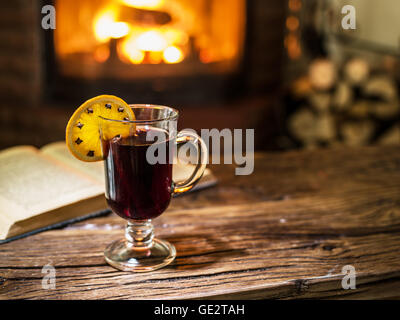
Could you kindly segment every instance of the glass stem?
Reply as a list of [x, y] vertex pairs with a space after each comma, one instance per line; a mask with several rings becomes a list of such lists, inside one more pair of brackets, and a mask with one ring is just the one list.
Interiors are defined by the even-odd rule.
[[150, 220], [130, 220], [126, 226], [125, 235], [127, 242], [127, 244], [133, 248], [142, 249], [147, 249], [152, 247], [153, 245], [154, 232], [154, 228]]

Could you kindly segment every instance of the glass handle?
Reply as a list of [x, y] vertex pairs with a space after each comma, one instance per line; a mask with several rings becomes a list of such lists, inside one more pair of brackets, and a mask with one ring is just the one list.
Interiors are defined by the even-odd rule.
[[181, 194], [188, 191], [192, 189], [195, 185], [201, 178], [205, 170], [208, 160], [208, 151], [207, 147], [205, 143], [195, 132], [188, 130], [181, 130], [177, 135], [176, 142], [178, 143], [176, 144], [191, 143], [196, 146], [197, 150], [197, 163], [191, 176], [186, 180], [182, 182], [176, 183], [174, 181], [173, 190], [173, 195]]

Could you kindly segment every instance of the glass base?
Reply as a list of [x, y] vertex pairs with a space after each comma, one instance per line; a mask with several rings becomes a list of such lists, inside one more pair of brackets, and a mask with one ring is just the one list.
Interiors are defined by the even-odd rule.
[[104, 253], [107, 263], [116, 268], [123, 271], [142, 272], [149, 272], [163, 267], [171, 263], [176, 258], [176, 250], [174, 246], [167, 241], [154, 238], [150, 247], [144, 248], [139, 248], [135, 247], [128, 241], [124, 239], [113, 242], [107, 247]]

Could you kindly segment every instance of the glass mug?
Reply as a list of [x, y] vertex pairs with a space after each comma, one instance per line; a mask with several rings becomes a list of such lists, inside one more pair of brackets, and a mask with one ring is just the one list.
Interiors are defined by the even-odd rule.
[[[167, 208], [173, 195], [189, 191], [199, 180], [203, 174], [206, 166], [208, 154], [207, 148], [203, 140], [194, 132], [186, 130], [177, 133], [178, 111], [170, 107], [154, 105], [130, 105], [137, 120], [116, 120], [100, 117], [99, 121], [100, 135], [104, 157], [105, 180], [106, 186], [106, 200], [112, 211], [128, 221], [124, 239], [113, 242], [104, 251], [105, 259], [111, 266], [124, 271], [144, 272], [158, 269], [171, 263], [176, 257], [175, 247], [167, 241], [154, 238], [154, 232], [152, 220], [162, 214]], [[192, 174], [186, 181], [175, 183], [172, 178], [173, 162], [173, 156], [176, 145], [181, 143], [190, 143], [196, 146], [197, 152], [197, 163]], [[151, 146], [167, 151], [164, 154], [164, 161], [149, 161], [148, 152]], [[112, 137], [106, 136], [111, 132], [122, 132], [125, 134]]]

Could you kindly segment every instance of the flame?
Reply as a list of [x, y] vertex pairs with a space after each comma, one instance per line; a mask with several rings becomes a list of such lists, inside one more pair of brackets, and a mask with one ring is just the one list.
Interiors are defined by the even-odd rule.
[[121, 38], [129, 34], [130, 30], [130, 26], [124, 22], [120, 22], [116, 21], [117, 11], [111, 8], [109, 8], [98, 15], [94, 23], [94, 31], [96, 39], [100, 42], [106, 42], [110, 40], [111, 37], [116, 39]]
[[164, 35], [167, 40], [169, 44], [174, 44], [185, 45], [188, 43], [189, 39], [189, 38], [188, 34], [181, 30], [176, 29], [172, 28], [166, 28], [164, 31]]
[[145, 9], [156, 9], [162, 6], [164, 2], [164, 0], [120, 0], [121, 3], [128, 6]]
[[177, 63], [181, 62], [183, 60], [184, 56], [182, 50], [175, 46], [170, 46], [164, 50], [163, 53], [163, 58], [165, 62], [170, 64]]
[[147, 56], [148, 58], [149, 63], [154, 64], [158, 64], [162, 62], [162, 52], [158, 52], [154, 51], [152, 52], [148, 52]]
[[[86, 74], [86, 68], [69, 68], [69, 64], [76, 62], [78, 66], [93, 63], [93, 65], [108, 62], [104, 67], [105, 74], [112, 74], [115, 69], [125, 67], [120, 63], [135, 64], [151, 64], [160, 63], [174, 64], [186, 61], [190, 64], [206, 64], [231, 60], [231, 63], [221, 65], [221, 70], [234, 68], [241, 58], [245, 21], [245, 0], [142, 0], [82, 0], [80, 1], [55, 1], [60, 18], [54, 36], [54, 44], [57, 56], [66, 74]], [[295, 17], [304, 0], [287, 0], [292, 14], [286, 18]], [[299, 55], [300, 47], [293, 41], [288, 41], [291, 56]], [[288, 28], [298, 31], [301, 26], [297, 20], [292, 18], [287, 20]], [[182, 68], [174, 68], [179, 72], [187, 72]], [[171, 67], [164, 70], [175, 69]], [[203, 70], [208, 72], [208, 68]]]
[[106, 61], [109, 57], [110, 55], [110, 51], [108, 47], [109, 46], [103, 45], [95, 49], [94, 54], [94, 58], [97, 62], [102, 63]]
[[162, 51], [166, 48], [168, 44], [167, 41], [161, 32], [157, 30], [152, 30], [143, 33], [138, 36], [136, 40], [138, 48], [143, 51], [151, 51], [158, 52]]
[[[188, 34], [182, 30], [177, 29], [173, 27], [165, 26], [158, 28], [146, 28], [133, 25], [126, 22], [118, 21], [119, 12], [118, 7], [110, 6], [100, 11], [95, 20], [93, 26], [95, 38], [100, 43], [106, 44], [112, 38], [117, 39], [124, 38], [117, 42], [117, 52], [120, 59], [126, 63], [138, 64], [143, 63], [158, 64], [164, 62], [170, 64], [178, 63], [185, 59], [183, 48], [188, 45], [189, 38]], [[120, 0], [136, 6], [160, 6], [164, 0]], [[110, 51], [101, 46], [94, 54], [95, 61], [104, 62], [109, 58]]]
[[144, 52], [143, 52], [137, 48], [135, 38], [128, 38], [126, 41], [122, 42], [122, 43], [118, 48], [118, 52], [119, 56], [122, 60], [126, 62], [130, 62], [134, 64], [138, 64], [142, 63], [145, 57], [145, 56]]
[[124, 22], [114, 22], [110, 27], [109, 33], [111, 38], [115, 38], [116, 39], [121, 38], [125, 36], [129, 33], [130, 28], [128, 24]]
[[110, 37], [109, 34], [108, 29], [109, 31], [109, 26], [113, 24], [114, 23], [115, 15], [114, 11], [109, 10], [111, 11], [108, 11], [104, 12], [97, 17], [94, 23], [94, 31], [96, 39], [100, 42], [104, 42], [108, 41]]
[[201, 62], [206, 64], [212, 62], [213, 58], [212, 54], [209, 49], [203, 49], [200, 51], [199, 58]]

